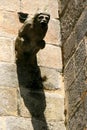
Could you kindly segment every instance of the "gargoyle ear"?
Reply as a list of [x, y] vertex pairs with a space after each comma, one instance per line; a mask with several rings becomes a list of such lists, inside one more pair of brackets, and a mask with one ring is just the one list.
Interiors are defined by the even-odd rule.
[[22, 23], [24, 23], [24, 22], [28, 17], [29, 14], [28, 13], [18, 12], [19, 21]]

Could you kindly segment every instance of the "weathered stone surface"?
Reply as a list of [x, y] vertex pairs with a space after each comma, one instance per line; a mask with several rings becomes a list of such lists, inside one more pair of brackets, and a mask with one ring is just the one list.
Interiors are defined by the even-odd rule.
[[48, 45], [48, 43], [45, 48], [43, 50], [39, 51], [37, 57], [38, 61], [38, 65], [47, 67], [51, 68], [55, 68], [61, 71], [62, 69], [62, 60], [61, 53], [61, 49], [62, 48], [51, 45]]
[[14, 62], [15, 60], [15, 55], [14, 46], [11, 39], [2, 37], [0, 39], [0, 61], [10, 62]]
[[16, 117], [17, 113], [17, 89], [15, 88], [11, 88], [13, 89], [9, 88], [1, 87], [0, 90], [0, 114], [1, 116], [6, 115], [15, 115]]
[[40, 67], [41, 72], [41, 76], [44, 77], [45, 75], [47, 79], [43, 82], [44, 88], [50, 90], [55, 90], [59, 88], [61, 88], [62, 82], [62, 75], [55, 69], [51, 69], [44, 67]]
[[63, 46], [64, 60], [64, 66], [66, 64], [69, 59], [74, 53], [79, 43], [80, 43], [84, 36], [87, 30], [86, 25], [87, 27], [87, 8], [85, 8], [78, 21], [76, 25], [75, 26], [74, 30], [73, 31], [67, 40], [64, 44]]
[[83, 103], [78, 109], [77, 111], [71, 119], [69, 119], [68, 130], [85, 130], [86, 126], [86, 122], [87, 123], [85, 119], [87, 119], [85, 117], [87, 116], [84, 114]]
[[66, 85], [65, 89], [66, 89], [71, 85], [75, 78], [75, 67], [74, 63], [75, 65], [74, 61], [74, 57], [72, 57], [69, 61], [67, 65], [64, 70], [64, 74], [65, 84]]
[[82, 12], [82, 11], [84, 8], [86, 0], [85, 1], [83, 0], [81, 1], [77, 0], [77, 4], [76, 1], [70, 0], [70, 1], [63, 16], [62, 18], [61, 16], [61, 20], [62, 34], [63, 42], [65, 42], [65, 41], [69, 35], [70, 35], [72, 30], [73, 30], [73, 28], [76, 23], [76, 22], [80, 16]]
[[86, 48], [84, 40], [81, 41], [83, 42], [81, 42], [76, 50], [75, 55], [75, 69], [76, 75], [80, 72], [82, 67], [83, 67], [86, 57], [87, 57], [86, 52]]
[[[41, 91], [35, 91], [31, 92], [31, 91], [25, 88], [21, 88], [20, 92], [22, 96], [22, 98], [20, 98], [19, 105], [20, 115], [26, 117], [31, 117], [32, 114], [32, 116], [37, 118], [38, 119], [44, 117], [47, 119], [50, 119], [59, 121], [64, 120], [64, 106], [61, 104], [64, 104], [64, 97], [56, 93], [50, 92], [52, 93]], [[29, 114], [31, 113], [31, 115]]]
[[68, 5], [69, 1], [70, 0], [61, 0], [63, 1], [60, 0], [60, 5], [61, 3], [60, 7], [61, 5], [61, 9], [59, 13], [60, 13], [60, 16], [62, 14], [66, 6]]
[[60, 31], [60, 24], [59, 20], [53, 19], [52, 18], [49, 22], [48, 29], [45, 39], [46, 43], [48, 43], [56, 45], [61, 45], [61, 41], [59, 40], [61, 40]]
[[8, 63], [0, 62], [0, 86], [14, 87], [17, 87], [18, 85], [17, 75], [16, 70], [16, 66], [17, 65]]
[[63, 54], [64, 62], [64, 66], [65, 66], [71, 56], [72, 56], [76, 49], [77, 39], [77, 37], [74, 31], [73, 31], [70, 36], [67, 40], [63, 45]]
[[68, 90], [69, 92], [68, 102], [69, 104], [69, 114], [70, 116], [76, 112], [82, 103], [82, 99], [84, 91], [87, 89], [87, 85], [85, 83], [85, 77], [86, 79], [85, 75], [85, 71], [83, 68], [74, 82], [70, 87]]

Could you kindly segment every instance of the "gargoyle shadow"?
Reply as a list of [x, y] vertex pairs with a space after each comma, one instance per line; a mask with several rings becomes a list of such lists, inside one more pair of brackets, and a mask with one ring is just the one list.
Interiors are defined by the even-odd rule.
[[23, 99], [25, 105], [29, 111], [31, 115], [32, 119], [31, 118], [32, 122], [33, 128], [35, 130], [48, 130], [48, 128], [45, 116], [44, 117], [44, 113], [46, 106], [45, 94], [43, 88], [42, 80], [40, 70], [38, 65], [37, 64], [37, 60], [36, 56], [32, 57], [27, 53], [25, 53], [22, 58], [22, 59], [16, 61], [17, 67], [18, 80], [19, 82], [20, 93]]

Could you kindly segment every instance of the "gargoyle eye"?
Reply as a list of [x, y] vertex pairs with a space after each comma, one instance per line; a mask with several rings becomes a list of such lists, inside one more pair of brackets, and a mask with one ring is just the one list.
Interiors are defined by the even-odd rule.
[[38, 17], [40, 20], [44, 18], [43, 16], [40, 16]]
[[47, 21], [49, 21], [49, 17], [45, 17]]

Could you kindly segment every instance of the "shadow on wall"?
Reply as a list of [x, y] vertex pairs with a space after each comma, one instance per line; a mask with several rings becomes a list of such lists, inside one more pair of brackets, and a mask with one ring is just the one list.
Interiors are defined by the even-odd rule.
[[46, 106], [45, 94], [43, 88], [42, 80], [40, 70], [37, 64], [37, 61], [36, 56], [32, 58], [31, 57], [27, 52], [26, 54], [24, 54], [22, 59], [18, 60], [17, 59], [16, 65], [17, 63], [17, 71], [19, 83], [20, 93], [23, 98], [24, 102], [25, 105], [31, 114], [32, 120], [33, 129], [36, 130], [48, 130], [48, 128], [44, 114], [44, 113]]

